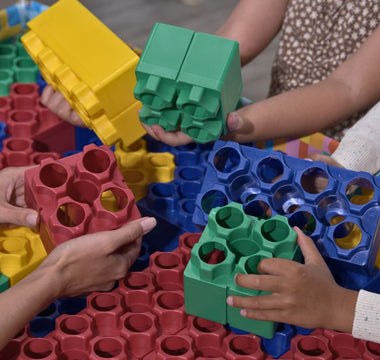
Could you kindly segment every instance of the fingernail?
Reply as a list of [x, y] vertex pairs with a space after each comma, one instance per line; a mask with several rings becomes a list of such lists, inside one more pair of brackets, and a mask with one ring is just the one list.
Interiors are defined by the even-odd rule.
[[240, 124], [241, 120], [240, 116], [235, 112], [233, 112], [229, 114], [228, 123], [228, 127], [230, 131], [234, 131], [238, 129]]
[[304, 160], [310, 161], [314, 161], [310, 158], [304, 158]]
[[226, 301], [229, 306], [233, 306], [233, 298], [234, 297], [230, 296], [228, 297], [227, 297]]
[[27, 215], [26, 219], [27, 223], [31, 226], [35, 226], [37, 225], [37, 221], [38, 215], [34, 213], [31, 213]]
[[155, 218], [153, 217], [146, 217], [148, 218], [144, 218], [140, 223], [142, 227], [144, 235], [150, 231], [156, 226], [157, 222]]
[[248, 316], [247, 315], [247, 311], [245, 309], [241, 309], [240, 311], [240, 315], [244, 317]]

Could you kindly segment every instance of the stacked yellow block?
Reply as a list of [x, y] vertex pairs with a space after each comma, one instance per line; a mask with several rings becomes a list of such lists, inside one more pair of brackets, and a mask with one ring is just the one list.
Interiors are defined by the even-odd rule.
[[137, 201], [145, 197], [147, 194], [148, 185], [153, 182], [171, 182], [174, 178], [174, 172], [176, 167], [173, 154], [168, 152], [156, 153], [147, 152], [145, 140], [141, 139], [128, 147], [122, 147], [118, 144], [115, 149], [115, 154], [118, 165], [124, 177], [126, 182], [133, 192], [136, 200]]
[[42, 74], [46, 81], [63, 94], [70, 104], [78, 113], [87, 126], [96, 132], [102, 142], [110, 146], [120, 141], [124, 146], [128, 146], [145, 134], [139, 120], [138, 113], [141, 103], [134, 98], [133, 91], [136, 84], [135, 69], [139, 59], [138, 55], [83, 6], [77, 0], [61, 0], [27, 24], [29, 30], [21, 39], [26, 50], [38, 65]]

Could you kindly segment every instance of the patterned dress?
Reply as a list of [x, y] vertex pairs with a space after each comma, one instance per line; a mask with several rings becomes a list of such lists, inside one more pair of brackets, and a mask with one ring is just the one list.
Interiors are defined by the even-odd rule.
[[[272, 79], [269, 97], [289, 90], [319, 82], [324, 79], [345, 60], [358, 49], [368, 36], [376, 29], [380, 22], [380, 0], [290, 0], [284, 20], [278, 49], [272, 70]], [[324, 130], [325, 134], [339, 141], [344, 134], [344, 130], [349, 128], [366, 112], [362, 112], [330, 128]]]

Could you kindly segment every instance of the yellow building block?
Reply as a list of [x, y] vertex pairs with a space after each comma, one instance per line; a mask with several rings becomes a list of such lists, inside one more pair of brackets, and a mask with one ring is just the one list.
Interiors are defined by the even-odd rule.
[[141, 103], [134, 98], [133, 91], [136, 84], [135, 69], [139, 59], [138, 55], [126, 44], [121, 40], [98, 19], [76, 0], [60, 0], [40, 15], [27, 23], [29, 30], [21, 39], [24, 47], [37, 64], [45, 80], [61, 92], [89, 128], [93, 129], [104, 143], [110, 146], [120, 141], [126, 146], [134, 142], [146, 133], [140, 123], [138, 113]]
[[174, 178], [174, 172], [176, 167], [173, 154], [168, 152], [158, 153], [153, 153], [147, 152], [145, 140], [141, 139], [126, 148], [117, 144], [115, 148], [115, 155], [117, 162], [126, 182], [133, 192], [136, 202], [147, 195], [147, 188], [150, 183], [155, 182], [171, 182]]
[[42, 261], [47, 255], [39, 234], [28, 228], [24, 227], [17, 227], [10, 229], [5, 229], [0, 231], [0, 272], [9, 278], [9, 286], [12, 286], [36, 269]]

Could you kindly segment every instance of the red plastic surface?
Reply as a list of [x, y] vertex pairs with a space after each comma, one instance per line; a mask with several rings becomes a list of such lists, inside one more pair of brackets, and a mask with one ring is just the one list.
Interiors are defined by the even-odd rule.
[[115, 229], [129, 221], [139, 218], [140, 214], [135, 203], [133, 194], [126, 184], [117, 166], [113, 152], [106, 146], [97, 147], [94, 143], [84, 147], [83, 152], [59, 160], [43, 159], [40, 166], [29, 170], [25, 174], [25, 200], [29, 207], [40, 211], [40, 234], [47, 252], [51, 251], [54, 247], [65, 241], [85, 234]]

